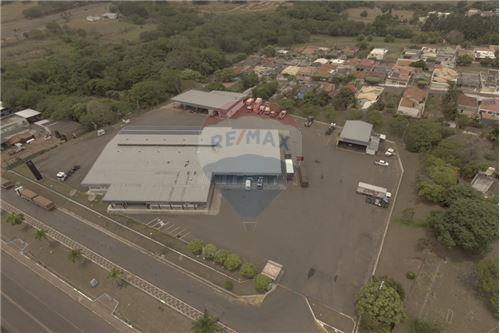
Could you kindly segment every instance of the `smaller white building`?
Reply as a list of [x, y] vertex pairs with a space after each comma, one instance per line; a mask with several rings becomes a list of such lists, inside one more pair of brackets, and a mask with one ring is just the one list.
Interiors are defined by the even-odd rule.
[[495, 59], [495, 54], [492, 50], [488, 49], [475, 49], [474, 51], [475, 59]]
[[388, 49], [382, 48], [374, 48], [369, 54], [367, 57], [369, 59], [383, 60], [388, 51]]

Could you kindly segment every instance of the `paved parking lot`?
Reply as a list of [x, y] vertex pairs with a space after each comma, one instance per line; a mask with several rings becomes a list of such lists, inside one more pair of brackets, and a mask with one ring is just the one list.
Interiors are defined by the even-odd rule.
[[[244, 209], [238, 208], [229, 200], [223, 200], [219, 215], [214, 216], [174, 215], [169, 214], [133, 216], [145, 224], [186, 241], [197, 238], [234, 252], [262, 267], [269, 258], [284, 265], [285, 272], [280, 282], [287, 287], [349, 315], [354, 315], [354, 302], [357, 293], [371, 272], [378, 250], [389, 210], [366, 204], [364, 197], [355, 193], [357, 183], [361, 181], [395, 190], [400, 171], [395, 158], [389, 160], [389, 167], [376, 166], [373, 162], [381, 157], [340, 149], [335, 146], [335, 135], [325, 136], [325, 127], [315, 123], [311, 128], [298, 128], [302, 133], [302, 148], [310, 184], [309, 188], [302, 188], [295, 182], [288, 182], [286, 190], [272, 193], [256, 189], [240, 195], [257, 198], [262, 209], [261, 213], [250, 218], [241, 213]], [[113, 134], [109, 133], [102, 137], [93, 136], [87, 140], [77, 140], [61, 146], [38, 159], [37, 165], [43, 173], [53, 176], [57, 171], [77, 164], [83, 167], [67, 181], [71, 186], [78, 185]], [[200, 126], [205, 116], [165, 107], [158, 110], [147, 113], [132, 121], [132, 125], [176, 126]], [[270, 128], [281, 126], [274, 121], [267, 119], [250, 120], [245, 118], [238, 118], [219, 125], [250, 128], [260, 126], [254, 121], [265, 122]], [[244, 200], [238, 203], [245, 206]]]
[[[160, 217], [191, 230], [189, 238], [199, 238], [239, 254], [244, 258], [262, 266], [269, 258], [284, 265], [286, 271], [280, 283], [349, 315], [353, 315], [356, 294], [370, 274], [382, 237], [388, 210], [366, 204], [365, 197], [355, 193], [358, 180], [395, 190], [400, 171], [395, 158], [389, 159], [389, 167], [375, 166], [374, 161], [382, 157], [336, 148], [335, 135], [325, 136], [323, 126], [316, 124], [309, 128], [302, 129], [305, 160], [311, 187], [304, 189], [294, 182], [288, 182], [286, 190], [273, 195], [261, 190], [254, 190], [250, 193], [241, 190], [240, 195], [249, 197], [260, 196], [268, 201], [260, 215], [250, 219], [242, 213], [243, 209], [226, 198], [223, 202], [218, 216], [164, 215]], [[254, 122], [232, 123], [233, 126], [255, 126]], [[136, 216], [138, 220], [149, 221], [152, 216]], [[244, 205], [246, 200], [238, 200], [237, 205]]]

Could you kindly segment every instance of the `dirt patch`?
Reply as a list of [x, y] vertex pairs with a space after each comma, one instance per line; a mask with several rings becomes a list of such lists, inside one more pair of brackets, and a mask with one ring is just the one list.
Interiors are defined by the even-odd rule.
[[[27, 225], [15, 226], [2, 222], [2, 238], [7, 241], [17, 238], [21, 238], [30, 244], [25, 252], [31, 259], [39, 263], [78, 289], [82, 291], [94, 300], [105, 293], [119, 301], [115, 314], [123, 320], [144, 332], [162, 332], [169, 331], [186, 332], [190, 330], [191, 324], [190, 320], [139, 290], [129, 285], [121, 285], [107, 278], [108, 272], [86, 259], [73, 263], [68, 260], [68, 249], [63, 245], [51, 239], [38, 241], [34, 239], [34, 229]], [[90, 286], [90, 282], [94, 277], [99, 283], [95, 289]]]
[[[394, 278], [402, 284], [406, 292], [405, 308], [410, 318], [419, 318], [437, 322], [445, 332], [486, 332], [494, 328], [498, 324], [474, 288], [473, 277], [473, 269], [476, 258], [471, 258], [458, 251], [450, 251], [442, 248], [435, 240], [433, 236], [427, 228], [410, 226], [395, 222], [397, 218], [405, 208], [415, 208], [415, 218], [423, 218], [432, 210], [438, 210], [443, 208], [425, 203], [418, 198], [415, 189], [415, 181], [420, 169], [420, 158], [418, 154], [409, 153], [401, 149], [400, 153], [405, 170], [404, 176], [399, 192], [393, 216], [385, 242], [379, 266], [376, 275], [387, 275]], [[408, 327], [404, 324], [396, 328], [397, 332], [408, 332]], [[405, 276], [409, 272], [416, 273], [416, 278], [412, 281]]]

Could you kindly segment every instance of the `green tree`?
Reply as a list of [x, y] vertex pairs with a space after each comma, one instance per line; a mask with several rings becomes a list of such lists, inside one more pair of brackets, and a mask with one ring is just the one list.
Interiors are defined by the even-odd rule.
[[355, 104], [355, 96], [353, 92], [349, 89], [344, 87], [339, 92], [334, 98], [333, 101], [333, 106], [338, 110], [345, 110], [350, 106], [351, 106]]
[[254, 283], [256, 291], [260, 293], [264, 293], [268, 291], [270, 283], [273, 281], [268, 277], [262, 274], [257, 274], [254, 279]]
[[204, 244], [203, 240], [195, 239], [191, 241], [190, 242], [188, 245], [188, 249], [192, 254], [197, 255], [201, 254], [203, 250]]
[[365, 10], [363, 10], [360, 14], [360, 16], [364, 18], [368, 16], [368, 12]]
[[6, 219], [6, 222], [14, 226], [17, 225], [22, 224], [24, 220], [24, 215], [21, 213], [20, 213], [13, 212], [9, 213]]
[[203, 316], [200, 317], [194, 321], [193, 320], [192, 327], [192, 332], [195, 333], [213, 333], [222, 332], [223, 330], [220, 324], [219, 323], [219, 319], [216, 317], [209, 315], [208, 311], [204, 310]]
[[473, 60], [471, 57], [465, 54], [463, 55], [458, 56], [456, 60], [456, 64], [459, 66], [467, 66], [471, 64]]
[[260, 84], [253, 89], [253, 96], [256, 97], [260, 97], [265, 100], [266, 100], [272, 97], [276, 92], [278, 88], [278, 82], [276, 81], [268, 81], [270, 82], [265, 82]]
[[446, 198], [446, 189], [445, 187], [434, 182], [430, 180], [423, 180], [418, 183], [418, 195], [431, 202], [438, 203], [445, 202]]
[[115, 267], [113, 267], [110, 271], [107, 276], [107, 278], [113, 282], [113, 283], [118, 284], [122, 281], [123, 271]]
[[208, 244], [204, 246], [203, 251], [203, 257], [208, 260], [213, 260], [217, 251], [217, 247], [215, 245], [211, 244]]
[[458, 247], [472, 253], [483, 253], [489, 249], [490, 245], [498, 236], [498, 207], [495, 203], [481, 199], [476, 199], [462, 198], [453, 202], [445, 212], [432, 212], [428, 218], [428, 223], [434, 231], [437, 238], [442, 244], [449, 248]]
[[390, 35], [385, 36], [384, 41], [384, 42], [389, 43], [391, 43], [395, 42], [395, 37], [389, 34]]
[[488, 298], [489, 304], [492, 311], [497, 318], [498, 316], [498, 309], [499, 311], [498, 302], [499, 289], [498, 284], [499, 276], [498, 259], [483, 259], [478, 263], [476, 267], [476, 271], [478, 276], [479, 286], [482, 291]]
[[392, 325], [401, 322], [405, 317], [403, 303], [400, 296], [396, 290], [384, 282], [384, 280], [373, 279], [363, 286], [358, 295], [356, 307], [357, 311], [361, 318], [361, 325], [371, 331], [376, 331], [389, 332]]
[[453, 120], [456, 118], [457, 114], [457, 99], [460, 92], [454, 84], [450, 84], [447, 93], [443, 98], [442, 111], [446, 119]]
[[235, 271], [236, 270], [240, 267], [241, 263], [241, 260], [239, 256], [231, 253], [226, 258], [224, 262], [224, 266], [227, 270], [231, 271]]
[[222, 249], [218, 249], [215, 254], [214, 257], [214, 262], [220, 265], [223, 265], [229, 253], [226, 250]]
[[442, 131], [441, 126], [438, 122], [428, 119], [424, 119], [420, 120], [411, 122], [408, 128], [406, 133], [405, 140], [406, 149], [411, 152], [419, 152], [428, 151], [442, 139]]
[[240, 275], [245, 278], [251, 279], [254, 278], [257, 273], [257, 270], [254, 264], [248, 263], [243, 263], [243, 264], [240, 269]]
[[423, 60], [417, 60], [419, 61], [412, 62], [410, 65], [411, 67], [420, 68], [424, 70], [428, 69], [427, 68], [427, 63]]
[[406, 130], [409, 125], [409, 121], [403, 116], [398, 115], [389, 119], [388, 126], [389, 133], [394, 136], [401, 138], [404, 136]]
[[267, 57], [274, 57], [276, 53], [276, 51], [274, 47], [270, 45], [269, 45], [262, 49], [262, 53]]
[[68, 254], [68, 259], [73, 263], [75, 263], [82, 258], [82, 250], [80, 249], [71, 249]]
[[40, 241], [44, 239], [47, 239], [47, 230], [43, 229], [37, 229], [35, 232], [35, 239]]
[[251, 73], [244, 73], [240, 75], [240, 78], [244, 89], [247, 89], [254, 86], [258, 84], [259, 80], [257, 74], [253, 72], [249, 72]]

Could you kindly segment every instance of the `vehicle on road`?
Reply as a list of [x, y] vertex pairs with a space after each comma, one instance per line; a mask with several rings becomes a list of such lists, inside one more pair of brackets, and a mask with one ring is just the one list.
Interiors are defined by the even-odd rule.
[[312, 125], [314, 121], [314, 117], [312, 116], [308, 116], [304, 124], [305, 127], [311, 127], [311, 125]]
[[250, 191], [251, 189], [251, 184], [252, 182], [250, 178], [248, 178], [247, 180], [246, 178], [245, 185], [245, 190]]
[[28, 189], [26, 189], [21, 186], [15, 188], [15, 193], [16, 191], [17, 195], [24, 199], [32, 202], [36, 205], [44, 209], [49, 211], [55, 208], [55, 203], [50, 200]]
[[305, 188], [309, 186], [309, 180], [308, 182], [307, 172], [305, 167], [303, 163], [300, 163], [300, 164], [297, 170], [298, 179], [301, 186], [301, 187]]
[[367, 196], [365, 202], [379, 207], [386, 208], [387, 208], [389, 204], [389, 200], [386, 198], [381, 198], [383, 199], [376, 198], [369, 196]]
[[381, 166], [387, 167], [390, 164], [386, 161], [382, 160], [381, 160], [374, 161], [375, 164]]

